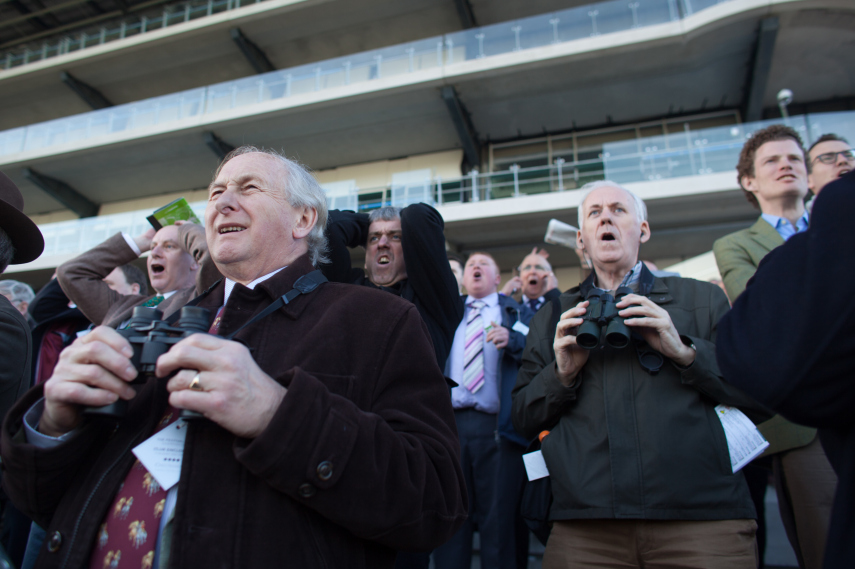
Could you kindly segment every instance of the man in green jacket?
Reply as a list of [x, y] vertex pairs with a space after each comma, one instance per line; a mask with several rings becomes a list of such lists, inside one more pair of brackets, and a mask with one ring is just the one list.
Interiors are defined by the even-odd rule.
[[[651, 238], [644, 203], [631, 192], [611, 182], [596, 182], [585, 187], [589, 192], [581, 202], [577, 244], [592, 261], [594, 271], [583, 283], [559, 296], [561, 316], [556, 328], [550, 307], [545, 307], [533, 318], [514, 395], [513, 416], [515, 426], [527, 438], [549, 429], [542, 443], [542, 454], [549, 470], [554, 501], [550, 511], [553, 526], [544, 557], [544, 569], [579, 567], [645, 567], [668, 563], [673, 566], [756, 569], [755, 512], [742, 472], [733, 472], [725, 435], [715, 409], [717, 404], [752, 407], [754, 401], [722, 379], [715, 360], [716, 323], [729, 308], [723, 291], [709, 283], [675, 277], [656, 278], [638, 259], [639, 245]], [[633, 289], [616, 306], [633, 334], [628, 346], [619, 349], [606, 344], [587, 351], [576, 343], [577, 330], [591, 306], [586, 298], [597, 289], [613, 294], [621, 285]]]
[[[754, 133], [742, 149], [737, 167], [738, 181], [750, 203], [763, 213], [751, 227], [723, 237], [714, 243], [715, 257], [729, 297], [733, 302], [743, 292], [761, 260], [773, 249], [781, 245], [791, 236], [808, 228], [808, 216], [803, 203], [808, 191], [808, 165], [800, 137], [793, 129], [782, 125], [773, 125]], [[810, 569], [821, 567], [836, 483], [836, 477], [816, 435], [816, 429], [800, 426], [776, 416], [760, 425], [760, 430], [771, 444], [763, 456], [771, 456], [782, 518], [789, 538], [801, 566]]]

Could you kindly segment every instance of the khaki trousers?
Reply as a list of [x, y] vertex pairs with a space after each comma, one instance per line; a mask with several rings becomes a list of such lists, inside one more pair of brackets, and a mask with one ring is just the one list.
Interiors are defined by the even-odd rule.
[[741, 520], [697, 521], [619, 520], [568, 520], [555, 522], [547, 544], [543, 560], [543, 569], [607, 568], [740, 569], [757, 569], [757, 553], [755, 535], [757, 526], [753, 519]]
[[826, 456], [818, 436], [813, 442], [803, 447], [772, 455], [780, 513], [790, 542], [803, 569], [821, 569], [837, 482], [837, 477]]

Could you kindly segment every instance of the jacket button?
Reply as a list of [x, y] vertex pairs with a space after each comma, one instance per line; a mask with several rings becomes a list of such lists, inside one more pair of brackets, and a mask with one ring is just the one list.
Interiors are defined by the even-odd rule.
[[327, 461], [323, 461], [318, 465], [317, 470], [317, 474], [319, 479], [323, 481], [327, 481], [332, 477], [333, 473], [333, 467], [331, 462]]
[[316, 490], [311, 484], [305, 483], [298, 488], [298, 495], [303, 498], [310, 498], [315, 495]]
[[58, 551], [62, 543], [62, 537], [59, 531], [55, 531], [51, 536], [47, 544], [47, 548], [49, 552], [54, 553]]

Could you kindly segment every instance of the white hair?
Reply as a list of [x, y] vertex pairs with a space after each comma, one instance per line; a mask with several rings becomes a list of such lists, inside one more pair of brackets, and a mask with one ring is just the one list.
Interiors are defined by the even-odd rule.
[[313, 265], [329, 263], [328, 253], [328, 241], [325, 233], [328, 211], [325, 192], [308, 169], [299, 163], [289, 159], [273, 150], [246, 145], [231, 151], [221, 162], [212, 179], [216, 180], [220, 172], [227, 162], [236, 157], [244, 154], [257, 153], [266, 154], [278, 160], [285, 170], [285, 176], [283, 182], [287, 195], [286, 197], [291, 207], [296, 209], [306, 207], [315, 209], [317, 213], [317, 221], [314, 227], [306, 238], [310, 258]]
[[35, 294], [33, 290], [28, 284], [13, 280], [2, 280], [0, 283], [0, 294], [8, 297], [13, 304], [17, 304], [21, 302], [31, 303], [35, 297]]
[[582, 199], [578, 208], [578, 227], [582, 229], [584, 218], [584, 206], [587, 199], [592, 192], [597, 189], [603, 187], [614, 187], [622, 190], [628, 194], [632, 199], [636, 216], [639, 224], [647, 220], [647, 209], [643, 200], [634, 193], [626, 188], [615, 182], [604, 180], [602, 181], [597, 181], [586, 184], [580, 189], [583, 192]]

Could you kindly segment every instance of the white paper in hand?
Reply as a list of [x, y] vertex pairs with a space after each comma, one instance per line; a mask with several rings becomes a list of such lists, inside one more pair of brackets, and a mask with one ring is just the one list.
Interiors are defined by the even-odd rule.
[[724, 405], [714, 407], [725, 431], [732, 467], [734, 474], [762, 453], [769, 445], [752, 421], [738, 409]]

